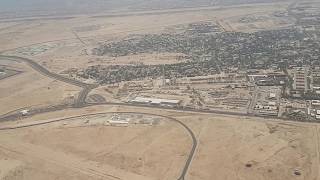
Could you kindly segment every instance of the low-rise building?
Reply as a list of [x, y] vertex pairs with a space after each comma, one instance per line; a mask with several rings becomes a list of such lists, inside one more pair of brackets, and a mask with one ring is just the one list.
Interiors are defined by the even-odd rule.
[[172, 100], [166, 99], [150, 98], [141, 97], [137, 97], [129, 101], [132, 103], [143, 104], [157, 105], [168, 106], [178, 106], [181, 102], [181, 100]]
[[320, 106], [320, 100], [312, 100], [311, 103], [313, 106]]
[[270, 93], [269, 96], [270, 99], [275, 99], [276, 97], [276, 93]]

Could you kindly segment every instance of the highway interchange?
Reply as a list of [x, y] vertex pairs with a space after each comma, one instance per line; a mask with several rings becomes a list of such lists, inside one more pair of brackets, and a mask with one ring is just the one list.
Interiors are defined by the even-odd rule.
[[[90, 91], [99, 86], [95, 84], [87, 84], [77, 80], [68, 78], [58, 74], [53, 73], [48, 70], [34, 61], [30, 59], [25, 58], [16, 56], [8, 56], [0, 55], [0, 60], [10, 60], [14, 61], [23, 62], [27, 64], [36, 71], [43, 75], [53, 79], [73, 85], [82, 88], [79, 94], [72, 107], [75, 108], [79, 108], [87, 106], [98, 105], [96, 104], [90, 104], [86, 103], [86, 98]], [[189, 154], [185, 164], [181, 171], [181, 173], [177, 180], [184, 180], [189, 168], [195, 153], [197, 146], [197, 140], [195, 135], [191, 129], [187, 125], [180, 121], [174, 118], [166, 116], [149, 113], [140, 113], [138, 114], [152, 115], [162, 117], [170, 120], [178, 124], [185, 129], [185, 130], [189, 135], [192, 141], [192, 146]], [[93, 114], [90, 114], [72, 117], [66, 118], [50, 121], [33, 123], [33, 124], [2, 128], [0, 126], [0, 131], [12, 130], [37, 126], [48, 124], [56, 122], [68, 120], [74, 118], [88, 116], [93, 115], [106, 114], [104, 113], [97, 113]], [[65, 109], [70, 107], [64, 105], [60, 105], [62, 106], [51, 107], [41, 110], [35, 110], [29, 115], [33, 115], [48, 112], [56, 111]], [[0, 121], [14, 120], [20, 117], [20, 113], [14, 113], [16, 114], [5, 116], [0, 116]], [[133, 104], [117, 103], [105, 103], [111, 105], [125, 105], [134, 106]], [[132, 112], [121, 112], [124, 113], [134, 113]]]
[[[9, 60], [27, 63], [33, 69], [41, 74], [53, 79], [73, 85], [82, 88], [77, 98], [72, 106], [74, 108], [79, 108], [87, 106], [102, 105], [114, 105], [127, 106], [144, 107], [160, 109], [167, 109], [180, 111], [187, 112], [193, 112], [206, 113], [219, 114], [239, 116], [258, 117], [267, 117], [269, 116], [261, 116], [248, 113], [226, 111], [216, 110], [206, 110], [196, 109], [181, 107], [165, 107], [161, 106], [145, 105], [126, 103], [114, 103], [110, 102], [96, 103], [87, 103], [86, 98], [90, 91], [100, 86], [96, 84], [89, 84], [73, 79], [68, 78], [64, 76], [51, 72], [36, 62], [30, 59], [16, 56], [10, 56], [0, 55], [0, 60]], [[37, 112], [30, 112], [30, 115], [33, 115], [46, 112], [54, 111], [54, 109], [60, 110], [61, 108], [65, 108], [69, 107], [65, 105], [63, 106], [59, 106], [55, 108], [50, 107], [53, 109], [49, 111], [47, 110], [34, 110]], [[3, 121], [9, 118], [0, 115], [0, 121]], [[14, 116], [11, 115], [10, 120], [14, 119]], [[275, 118], [274, 116], [270, 116], [270, 117]], [[286, 120], [283, 117], [282, 120]]]
[[[50, 112], [57, 111], [70, 108], [81, 108], [90, 106], [105, 105], [112, 105], [132, 107], [144, 107], [158, 109], [172, 110], [186, 112], [206, 113], [215, 114], [219, 114], [239, 116], [252, 117], [257, 117], [257, 115], [237, 112], [230, 112], [215, 110], [199, 110], [188, 108], [180, 108], [164, 107], [148, 105], [142, 105], [126, 103], [97, 103], [91, 104], [86, 102], [86, 98], [90, 91], [98, 87], [98, 84], [89, 84], [73, 79], [68, 78], [58, 74], [51, 72], [36, 62], [30, 59], [14, 56], [8, 56], [0, 55], [0, 60], [10, 60], [14, 61], [23, 62], [27, 64], [36, 71], [43, 75], [53, 79], [73, 85], [82, 88], [77, 98], [74, 102], [72, 106], [64, 105], [52, 106], [41, 109], [37, 109], [30, 111], [29, 116]], [[191, 129], [187, 125], [180, 121], [176, 119], [171, 117], [153, 114], [145, 113], [141, 113], [139, 114], [153, 115], [163, 117], [175, 122], [182, 126], [189, 135], [192, 141], [192, 146], [189, 154], [185, 164], [181, 171], [181, 173], [177, 180], [184, 180], [189, 168], [195, 153], [198, 143], [195, 135]], [[47, 124], [59, 121], [64, 121], [72, 118], [65, 118], [62, 119], [51, 121], [19, 126], [10, 128], [0, 128], [0, 131], [8, 130], [12, 130], [21, 128], [25, 128]], [[0, 121], [7, 121], [16, 120], [21, 118], [21, 114], [18, 110], [14, 113], [9, 115], [0, 115]], [[72, 117], [73, 118], [86, 116], [91, 115], [96, 115], [104, 113], [98, 113], [94, 114], [89, 114], [80, 116]], [[266, 117], [265, 115], [260, 117]], [[286, 120], [285, 118], [281, 120]]]

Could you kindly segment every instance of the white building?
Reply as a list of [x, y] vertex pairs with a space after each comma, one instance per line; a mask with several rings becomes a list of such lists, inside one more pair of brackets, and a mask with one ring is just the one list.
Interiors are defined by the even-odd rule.
[[108, 123], [112, 126], [125, 126], [125, 127], [129, 125], [129, 122], [127, 121], [123, 121], [113, 120], [109, 120]]
[[316, 106], [320, 106], [320, 100], [312, 100], [311, 103], [312, 105]]
[[27, 116], [29, 114], [29, 110], [24, 110], [20, 111], [23, 116]]
[[175, 106], [179, 105], [181, 101], [179, 100], [171, 100], [165, 99], [149, 98], [141, 97], [137, 97], [130, 101], [130, 102], [134, 103], [143, 104], [158, 105], [171, 106]]
[[276, 93], [270, 93], [269, 96], [270, 99], [275, 99], [276, 97]]

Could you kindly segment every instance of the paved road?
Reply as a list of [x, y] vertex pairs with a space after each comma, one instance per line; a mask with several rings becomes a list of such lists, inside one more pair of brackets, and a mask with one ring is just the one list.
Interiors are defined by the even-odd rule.
[[[190, 135], [192, 142], [192, 147], [190, 151], [184, 166], [179, 177], [178, 176], [177, 180], [185, 180], [185, 177], [187, 173], [193, 158], [198, 144], [197, 140], [192, 130], [185, 124], [177, 119], [170, 117], [167, 116], [150, 113], [137, 113], [139, 114], [156, 116], [165, 118], [177, 123], [178, 124]], [[82, 115], [59, 119], [50, 121], [38, 122], [30, 124], [25, 125], [21, 125], [10, 127], [0, 128], [0, 131], [11, 130], [33, 127], [62, 121], [71, 120], [76, 118], [80, 118], [95, 115], [101, 115], [113, 113], [120, 113], [118, 112], [107, 112], [105, 113], [97, 113]], [[125, 113], [136, 114], [136, 112], [119, 112], [121, 113]]]
[[254, 108], [255, 104], [256, 105], [258, 93], [258, 87], [255, 83], [254, 90], [252, 96], [252, 98], [249, 106], [248, 107], [248, 111], [247, 109], [248, 114], [253, 114]]
[[[102, 105], [125, 106], [132, 107], [150, 108], [162, 110], [173, 110], [183, 112], [205, 113], [210, 114], [215, 114], [228, 115], [246, 117], [252, 117], [271, 118], [281, 120], [288, 120], [290, 119], [269, 115], [268, 115], [249, 114], [245, 112], [233, 112], [229, 111], [213, 110], [202, 110], [189, 108], [175, 107], [168, 107], [152, 105], [137, 104], [127, 103], [112, 103], [108, 102], [102, 103], [88, 103], [84, 102], [86, 103], [81, 107], [84, 107]], [[49, 112], [57, 111], [69, 108], [73, 108], [65, 105], [60, 106], [53, 107], [51, 106], [47, 108], [31, 110], [28, 115], [29, 117], [34, 115], [41, 114]], [[7, 116], [0, 116], [0, 122], [3, 121], [10, 121], [17, 120], [21, 118], [21, 112], [17, 112]]]
[[98, 85], [89, 85], [85, 87], [84, 87], [80, 92], [76, 100], [75, 101], [73, 106], [77, 108], [80, 108], [85, 106], [86, 104], [86, 99], [91, 90], [92, 90], [98, 87]]
[[[0, 55], [0, 59], [10, 60], [24, 62], [26, 63], [35, 70], [43, 75], [53, 79], [83, 88], [79, 94], [78, 97], [74, 103], [74, 107], [78, 108], [86, 106], [87, 104], [85, 100], [90, 91], [99, 86], [94, 84], [88, 84], [78, 81], [74, 79], [70, 79], [61, 75], [53, 73], [48, 70], [31, 59], [14, 56], [8, 56]], [[156, 115], [158, 116], [166, 118], [178, 123], [186, 130], [192, 139], [193, 144], [187, 160], [185, 165], [180, 176], [179, 176], [178, 180], [184, 180], [193, 157], [197, 146], [197, 140], [194, 134], [190, 128], [186, 125], [180, 121], [174, 118], [160, 115]], [[38, 110], [33, 110], [32, 115], [41, 113], [55, 111], [67, 108], [69, 107], [62, 105], [55, 107], [50, 107]], [[46, 124], [59, 121], [59, 120], [54, 121], [43, 123], [39, 123], [33, 124], [26, 126], [22, 126], [10, 129], [14, 129], [23, 128], [29, 127]], [[13, 119], [21, 117], [20, 113], [14, 114], [3, 118], [8, 119], [6, 118]], [[7, 130], [11, 128], [0, 128], [0, 130]], [[155, 115], [156, 114], [140, 113], [141, 114]], [[61, 121], [67, 119], [61, 119]]]
[[54, 79], [70, 84], [80, 87], [85, 87], [89, 85], [87, 84], [77, 80], [68, 78], [58, 74], [53, 73], [48, 70], [34, 61], [30, 59], [16, 56], [8, 56], [0, 55], [0, 59], [7, 60], [11, 60], [15, 61], [24, 62], [26, 63], [35, 70], [41, 74], [51, 78]]
[[36, 71], [43, 75], [56, 80], [66, 83], [83, 88], [80, 92], [77, 99], [75, 100], [74, 105], [76, 107], [83, 107], [85, 104], [85, 100], [90, 91], [95, 88], [99, 86], [95, 84], [90, 84], [84, 83], [80, 81], [73, 79], [68, 78], [64, 76], [51, 72], [36, 62], [30, 59], [16, 56], [10, 56], [0, 55], [0, 61], [1, 59], [5, 60], [9, 60], [21, 62], [25, 62], [26, 63]]
[[[74, 103], [73, 107], [77, 108], [81, 107], [99, 105], [117, 105], [122, 106], [143, 107], [161, 109], [170, 110], [174, 110], [188, 112], [206, 113], [219, 114], [239, 116], [250, 116], [252, 117], [257, 115], [250, 114], [238, 112], [231, 112], [215, 110], [199, 110], [188, 108], [182, 108], [164, 107], [148, 105], [141, 105], [126, 103], [106, 103], [92, 104], [88, 104], [85, 100], [90, 91], [99, 86], [94, 84], [88, 84], [56, 74], [49, 71], [34, 61], [29, 59], [15, 56], [8, 56], [0, 55], [0, 60], [3, 59], [17, 61], [21, 61], [26, 63], [35, 70], [44, 75], [51, 78], [73, 85], [83, 88], [81, 92], [79, 93], [78, 97]], [[197, 140], [194, 134], [190, 128], [179, 120], [170, 117], [162, 116], [178, 123], [186, 130], [191, 137], [193, 144], [187, 160], [185, 165], [182, 170], [181, 174], [177, 180], [184, 180], [194, 155], [197, 145]], [[36, 109], [31, 111], [29, 115], [31, 116], [33, 115], [65, 109], [70, 107], [65, 105], [61, 105], [56, 107], [49, 107], [41, 109]], [[15, 120], [21, 118], [21, 113], [17, 113], [13, 114], [4, 117], [0, 117], [0, 121]], [[24, 128], [29, 127], [51, 123], [52, 122], [45, 122], [47, 123], [42, 123], [25, 126], [17, 127], [12, 129]], [[9, 130], [7, 127], [7, 129], [3, 128], [2, 130]], [[59, 121], [66, 120], [67, 119], [62, 119]], [[153, 115], [152, 113], [148, 115]], [[261, 117], [266, 117], [265, 115]]]
[[[243, 113], [239, 112], [235, 112], [215, 110], [201, 110], [189, 108], [165, 107], [161, 106], [146, 105], [142, 105], [127, 103], [102, 103], [90, 104], [85, 101], [87, 96], [92, 89], [93, 89], [99, 86], [95, 84], [87, 84], [80, 81], [74, 79], [70, 79], [61, 75], [53, 73], [49, 71], [34, 61], [30, 59], [14, 56], [8, 56], [0, 55], [0, 60], [3, 59], [17, 61], [21, 61], [25, 62], [31, 66], [35, 70], [42, 74], [51, 78], [83, 88], [79, 94], [72, 107], [78, 108], [95, 105], [116, 105], [125, 106], [142, 107], [162, 109], [175, 110], [187, 112], [210, 113], [215, 114], [219, 114], [239, 116], [247, 116], [268, 117], [275, 118], [274, 116], [258, 115], [254, 115], [250, 113], [245, 112]], [[31, 116], [37, 114], [55, 111], [60, 110], [63, 108], [70, 108], [64, 105], [58, 107], [54, 107], [44, 108], [32, 111], [28, 114]], [[16, 120], [22, 117], [18, 111], [16, 114], [12, 114], [8, 116], [0, 116], [0, 121], [12, 120]], [[256, 87], [255, 90], [256, 92]]]

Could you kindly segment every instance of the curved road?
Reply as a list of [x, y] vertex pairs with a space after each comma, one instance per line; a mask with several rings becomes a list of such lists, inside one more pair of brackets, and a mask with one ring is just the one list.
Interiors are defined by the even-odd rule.
[[95, 88], [99, 86], [95, 84], [90, 84], [84, 83], [80, 81], [73, 79], [68, 78], [64, 76], [51, 72], [36, 62], [30, 59], [16, 56], [10, 56], [0, 55], [0, 59], [16, 61], [28, 63], [27, 64], [36, 71], [43, 75], [56, 80], [63, 82], [79, 87], [83, 88], [80, 92], [77, 99], [75, 100], [74, 105], [76, 107], [81, 107], [85, 105], [85, 100], [90, 91]]
[[[80, 81], [74, 79], [70, 79], [61, 75], [51, 72], [36, 62], [30, 59], [16, 56], [10, 56], [0, 55], [0, 60], [2, 59], [23, 62], [27, 63], [28, 65], [41, 74], [53, 79], [83, 88], [74, 103], [74, 107], [78, 108], [90, 105], [85, 102], [85, 100], [90, 91], [95, 88], [99, 86], [95, 84], [87, 84]], [[166, 118], [179, 124], [187, 131], [190, 136], [192, 140], [192, 147], [184, 167], [183, 168], [181, 174], [177, 180], [184, 180], [192, 160], [193, 156], [194, 156], [197, 145], [197, 140], [194, 134], [190, 128], [182, 122], [174, 118], [161, 115], [152, 114], [146, 113], [141, 113], [139, 114], [154, 115]], [[72, 118], [69, 118], [65, 119], [61, 119], [59, 120], [42, 123], [32, 124], [31, 125], [23, 126], [12, 128], [0, 128], [0, 130], [5, 130], [23, 128], [29, 127], [46, 124], [50, 123], [64, 120], [71, 119]], [[85, 116], [92, 115], [105, 114], [103, 113], [98, 113], [97, 114], [93, 114], [83, 115]], [[53, 112], [56, 109], [52, 109]], [[66, 107], [61, 107], [64, 108], [68, 108]], [[133, 113], [131, 112], [126, 112], [129, 113]], [[81, 117], [83, 116], [79, 116], [77, 117]], [[40, 113], [42, 112], [37, 112]]]
[[[33, 69], [46, 76], [63, 82], [83, 88], [80, 92], [77, 99], [75, 101], [73, 106], [77, 108], [78, 108], [90, 105], [124, 105], [128, 106], [145, 107], [157, 108], [184, 111], [189, 112], [210, 113], [218, 114], [233, 115], [237, 116], [264, 117], [268, 117], [268, 116], [261, 116], [250, 114], [238, 112], [231, 112], [216, 110], [199, 110], [188, 108], [183, 109], [183, 108], [161, 107], [157, 106], [145, 105], [141, 105], [126, 103], [106, 103], [88, 104], [85, 100], [90, 91], [98, 87], [100, 85], [94, 84], [87, 84], [77, 80], [68, 78], [64, 76], [57, 74], [51, 72], [36, 62], [30, 59], [16, 56], [9, 56], [1, 55], [0, 53], [0, 60], [2, 59], [16, 61], [25, 62], [33, 68]], [[274, 118], [277, 118], [273, 116], [269, 116]]]
[[11, 130], [19, 129], [37, 126], [44, 125], [56, 122], [64, 121], [69, 120], [76, 118], [86, 117], [88, 116], [97, 115], [101, 115], [113, 113], [118, 113], [135, 114], [139, 114], [156, 116], [168, 119], [180, 125], [190, 136], [192, 140], [192, 147], [185, 164], [182, 170], [180, 176], [176, 179], [179, 180], [185, 180], [185, 177], [189, 168], [195, 153], [196, 148], [198, 143], [196, 138], [194, 134], [190, 128], [185, 124], [177, 119], [170, 117], [162, 115], [154, 114], [150, 113], [130, 112], [106, 112], [104, 113], [97, 113], [82, 115], [65, 118], [49, 121], [44, 122], [40, 122], [31, 124], [18, 126], [12, 127], [0, 128], [0, 131]]

